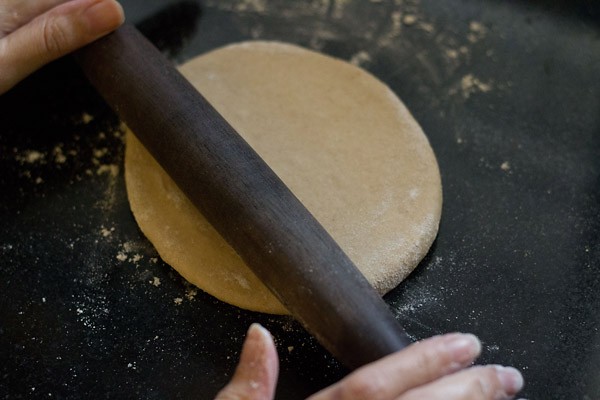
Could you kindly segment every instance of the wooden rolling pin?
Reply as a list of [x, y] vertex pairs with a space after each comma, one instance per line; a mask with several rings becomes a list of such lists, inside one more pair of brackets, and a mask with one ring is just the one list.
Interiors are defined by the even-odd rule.
[[324, 347], [349, 368], [355, 368], [405, 347], [410, 341], [385, 303], [331, 237], [276, 175], [245, 141], [163, 55], [131, 25], [126, 26], [79, 51], [76, 56], [87, 77], [118, 115], [131, 129], [155, 158], [196, 206], [291, 313]]

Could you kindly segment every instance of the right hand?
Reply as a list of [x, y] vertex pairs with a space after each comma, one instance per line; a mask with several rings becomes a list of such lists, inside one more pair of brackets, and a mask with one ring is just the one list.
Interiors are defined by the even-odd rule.
[[[475, 336], [455, 333], [430, 338], [416, 343], [403, 350], [360, 368], [333, 385], [311, 396], [308, 400], [497, 400], [512, 399], [523, 387], [523, 378], [515, 368], [496, 366], [470, 366], [481, 351], [481, 344]], [[231, 381], [217, 396], [216, 400], [269, 400], [274, 398], [278, 369], [277, 354], [270, 334], [257, 324], [253, 324], [250, 329], [242, 351], [240, 362]]]

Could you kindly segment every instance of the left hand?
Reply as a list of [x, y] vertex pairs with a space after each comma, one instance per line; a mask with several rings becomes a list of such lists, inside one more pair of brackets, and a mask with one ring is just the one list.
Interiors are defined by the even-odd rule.
[[0, 0], [0, 95], [10, 89], [20, 81], [42, 66], [60, 57], [81, 47], [114, 30], [124, 22], [123, 8], [114, 0]]

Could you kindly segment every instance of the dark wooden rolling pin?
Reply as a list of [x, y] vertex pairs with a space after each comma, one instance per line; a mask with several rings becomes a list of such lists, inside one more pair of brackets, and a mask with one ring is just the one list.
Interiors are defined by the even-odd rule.
[[384, 302], [331, 237], [276, 175], [245, 141], [163, 55], [132, 26], [126, 25], [115, 32], [79, 51], [76, 56], [87, 77], [114, 110], [127, 124], [160, 164], [190, 199], [293, 315], [326, 348], [347, 367], [355, 368], [405, 347], [410, 341]]

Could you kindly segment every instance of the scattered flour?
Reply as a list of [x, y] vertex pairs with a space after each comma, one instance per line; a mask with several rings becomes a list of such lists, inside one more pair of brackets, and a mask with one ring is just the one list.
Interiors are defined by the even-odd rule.
[[63, 151], [62, 145], [58, 145], [53, 148], [52, 153], [53, 154], [55, 163], [60, 164], [64, 164], [67, 160], [67, 158]]
[[[143, 253], [147, 254], [150, 252], [154, 254], [154, 248], [150, 245], [142, 241], [138, 242], [128, 241], [120, 244], [121, 250], [117, 253], [116, 258], [122, 262], [127, 261], [136, 265], [145, 257]], [[157, 257], [152, 257], [151, 261], [156, 258]], [[115, 229], [112, 228], [110, 232]]]
[[449, 92], [450, 95], [460, 94], [464, 99], [468, 99], [470, 97], [474, 94], [479, 93], [485, 93], [490, 92], [493, 88], [493, 83], [490, 81], [486, 83], [476, 77], [471, 73], [469, 73], [461, 78], [460, 82], [452, 87]]
[[417, 16], [410, 14], [406, 14], [402, 19], [403, 24], [407, 26], [411, 26], [415, 24], [417, 21]]
[[195, 296], [197, 295], [198, 291], [195, 287], [189, 286], [186, 290], [185, 296], [189, 301], [194, 300]]
[[115, 230], [114, 226], [109, 229], [102, 226], [100, 232], [101, 236], [105, 237], [109, 237]]
[[27, 150], [19, 154], [17, 154], [16, 158], [21, 164], [25, 164], [46, 163], [46, 154], [43, 153], [36, 150]]
[[368, 52], [361, 50], [352, 56], [349, 61], [352, 64], [357, 66], [361, 66], [367, 63], [371, 62], [371, 58]]
[[88, 124], [94, 120], [94, 116], [86, 112], [83, 112], [81, 116], [81, 121], [82, 123], [87, 125]]
[[159, 287], [161, 285], [161, 281], [159, 277], [154, 276], [152, 280], [148, 282], [150, 283], [156, 287]]
[[487, 29], [482, 23], [475, 21], [471, 21], [469, 25], [469, 32], [467, 35], [467, 39], [469, 42], [474, 44], [485, 38], [487, 33]]
[[96, 171], [96, 175], [99, 175], [108, 174], [113, 177], [117, 177], [119, 173], [119, 166], [116, 164], [102, 164], [101, 166], [100, 164]]

